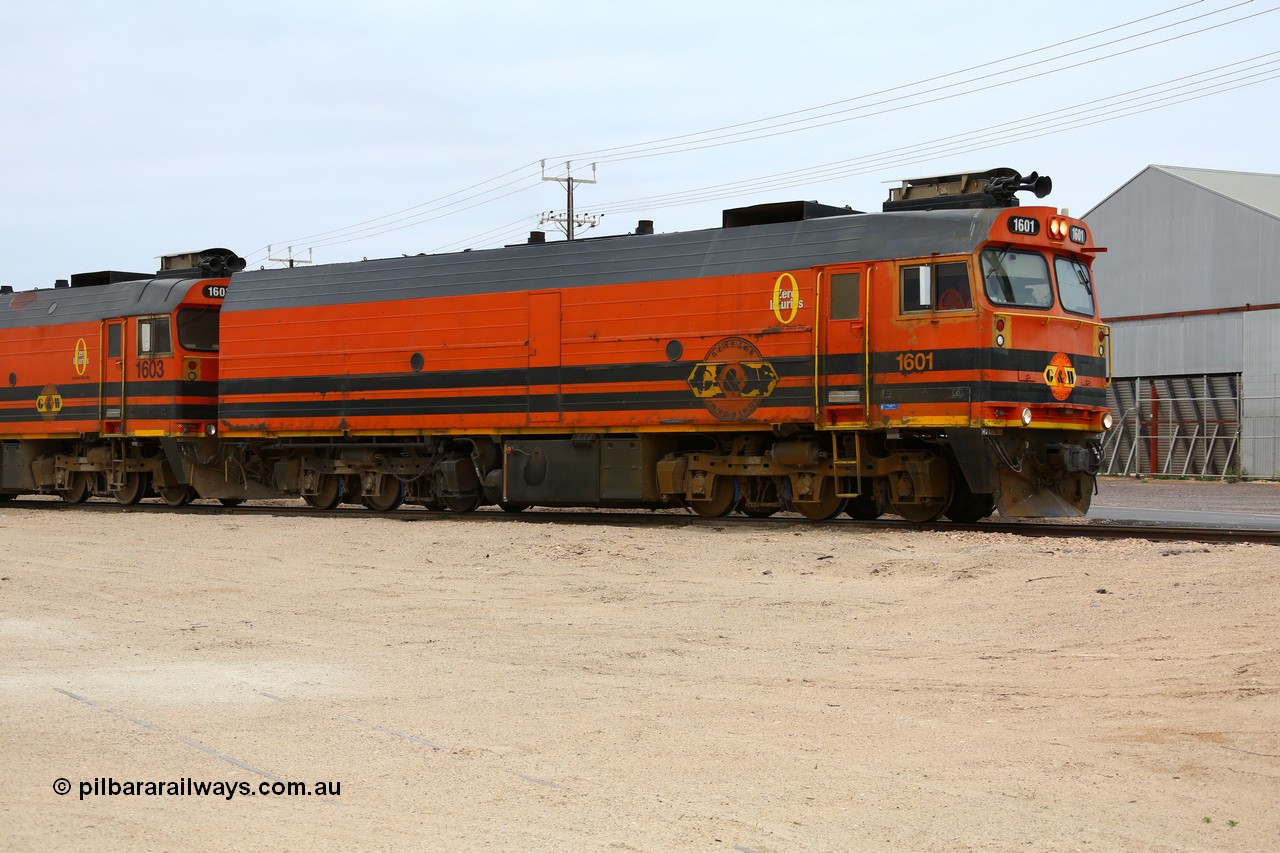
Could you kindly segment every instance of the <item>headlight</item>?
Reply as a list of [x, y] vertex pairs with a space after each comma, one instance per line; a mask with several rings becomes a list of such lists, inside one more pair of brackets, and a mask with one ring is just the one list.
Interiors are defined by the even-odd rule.
[[1029, 426], [1032, 421], [1032, 411], [1028, 408], [1024, 408], [1021, 413], [1021, 418], [1023, 426]]
[[1113, 419], [1111, 413], [1109, 412], [1103, 415], [1101, 422], [1104, 430], [1110, 430], [1113, 425]]

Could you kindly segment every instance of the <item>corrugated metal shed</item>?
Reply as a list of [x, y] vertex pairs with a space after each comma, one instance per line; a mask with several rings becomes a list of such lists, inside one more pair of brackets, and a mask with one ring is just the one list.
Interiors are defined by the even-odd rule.
[[1280, 477], [1280, 441], [1277, 437], [1277, 396], [1280, 392], [1280, 194], [1280, 175], [1152, 165], [1141, 172], [1084, 215], [1100, 244], [1110, 249], [1094, 261], [1101, 313], [1113, 326], [1114, 374], [1118, 377], [1185, 377], [1210, 374], [1240, 376], [1242, 424], [1239, 467], [1251, 476]]
[[1150, 165], [1084, 216], [1100, 243], [1110, 249], [1095, 262], [1100, 306], [1104, 317], [1126, 317], [1280, 303], [1280, 175], [1226, 172]]

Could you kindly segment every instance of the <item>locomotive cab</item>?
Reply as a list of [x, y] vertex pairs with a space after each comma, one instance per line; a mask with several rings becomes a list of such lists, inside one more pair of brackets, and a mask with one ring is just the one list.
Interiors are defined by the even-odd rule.
[[168, 257], [155, 275], [109, 271], [74, 275], [53, 289], [21, 292], [9, 299], [0, 318], [0, 357], [7, 366], [12, 398], [34, 400], [0, 424], [0, 491], [9, 495], [31, 492], [59, 494], [70, 502], [81, 502], [93, 495], [112, 496], [124, 504], [135, 503], [155, 491], [172, 504], [184, 503], [192, 497], [178, 438], [195, 438], [216, 432], [217, 392], [218, 311], [228, 286], [228, 270], [244, 264], [226, 249]]
[[[914, 520], [928, 520], [943, 512], [956, 520], [975, 520], [997, 509], [1005, 516], [1072, 516], [1087, 513], [1100, 458], [1100, 434], [1111, 425], [1104, 397], [1109, 378], [1109, 331], [1098, 319], [1089, 262], [1098, 250], [1086, 225], [1046, 206], [1024, 208], [989, 198], [991, 211], [981, 218], [962, 212], [956, 222], [974, 221], [986, 228], [986, 236], [969, 253], [898, 259], [827, 271], [830, 295], [820, 347], [831, 365], [854, 364], [846, 377], [839, 369], [827, 371], [822, 420], [827, 429], [863, 429], [866, 456], [896, 461], [860, 465], [873, 479], [872, 485], [857, 490], [869, 515], [886, 507]], [[906, 228], [911, 218], [938, 220], [936, 207], [970, 209], [979, 204], [962, 193], [959, 205], [944, 194], [924, 213], [929, 198], [916, 193], [905, 206], [886, 205]], [[839, 292], [842, 272], [867, 282], [860, 320], [850, 323]], [[1046, 178], [1020, 179], [1014, 172], [1006, 184], [1047, 191]]]

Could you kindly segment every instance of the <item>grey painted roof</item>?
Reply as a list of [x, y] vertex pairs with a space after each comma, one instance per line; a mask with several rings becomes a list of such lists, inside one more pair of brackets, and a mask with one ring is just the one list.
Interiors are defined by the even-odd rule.
[[858, 214], [753, 226], [651, 235], [633, 235], [520, 246], [492, 250], [378, 260], [303, 268], [247, 271], [234, 274], [223, 309], [227, 312], [294, 306], [346, 304], [439, 296], [645, 282], [802, 269], [817, 265], [943, 254], [969, 254], [988, 237], [993, 220], [1002, 210], [970, 210]]
[[1258, 211], [1274, 218], [1280, 219], [1280, 175], [1276, 174], [1231, 171], [1159, 165], [1150, 165], [1145, 169], [1089, 211], [1091, 213], [1147, 171], [1156, 170]]
[[198, 279], [146, 279], [87, 287], [57, 288], [18, 292], [0, 297], [0, 329], [33, 326], [48, 326], [76, 322], [104, 320], [108, 318], [166, 313], [175, 309]]

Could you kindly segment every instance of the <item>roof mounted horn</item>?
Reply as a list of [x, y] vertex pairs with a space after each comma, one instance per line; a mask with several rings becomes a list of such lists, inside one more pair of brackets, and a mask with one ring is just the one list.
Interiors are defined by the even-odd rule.
[[890, 189], [890, 198], [881, 206], [884, 211], [991, 208], [1019, 206], [1016, 192], [1029, 191], [1041, 199], [1052, 190], [1052, 179], [1034, 172], [1024, 178], [1018, 171], [1006, 167], [976, 172], [903, 180], [902, 186]]
[[227, 248], [211, 248], [209, 249], [178, 253], [161, 256], [161, 267], [157, 274], [161, 277], [171, 277], [193, 275], [216, 277], [226, 277], [245, 269], [246, 261]]

